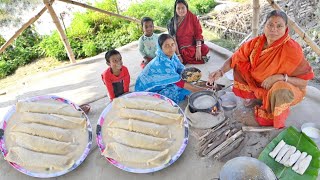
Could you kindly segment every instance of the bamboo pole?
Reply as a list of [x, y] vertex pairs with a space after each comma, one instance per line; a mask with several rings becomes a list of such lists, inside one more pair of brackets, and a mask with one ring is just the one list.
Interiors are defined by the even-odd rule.
[[29, 25], [35, 22], [47, 9], [46, 7], [43, 7], [37, 14], [28, 21], [17, 31], [15, 33], [7, 42], [6, 40], [6, 43], [1, 46], [0, 50], [0, 54], [13, 42], [15, 38], [17, 38], [28, 26], [29, 28]]
[[69, 43], [69, 42], [66, 35], [65, 34], [57, 16], [53, 8], [52, 7], [52, 1], [48, 0], [43, 0], [43, 1], [47, 8], [55, 24], [60, 35], [60, 37], [65, 47], [69, 58], [71, 63], [76, 63], [74, 55]]
[[[294, 21], [289, 17], [288, 18], [288, 25], [304, 40], [312, 49], [319, 57], [320, 55], [320, 49], [318, 45], [314, 42], [311, 39]], [[283, 11], [279, 5], [273, 0], [267, 0], [269, 3], [274, 9]]]
[[259, 21], [260, 7], [259, 0], [253, 0], [253, 11], [252, 26], [252, 38], [257, 36], [258, 34], [258, 25]]
[[[112, 16], [113, 16], [130, 21], [140, 24], [142, 22], [138, 19], [129, 17], [114, 13], [104, 10], [98, 8], [82, 3], [77, 2], [72, 0], [58, 0], [60, 1], [71, 4], [79, 6], [92, 10], [102, 13]], [[167, 31], [167, 29], [159, 26], [154, 26], [154, 28], [162, 31]]]

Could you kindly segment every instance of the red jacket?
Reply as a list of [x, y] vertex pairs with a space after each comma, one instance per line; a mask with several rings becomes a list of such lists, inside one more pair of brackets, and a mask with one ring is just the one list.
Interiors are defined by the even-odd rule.
[[[130, 75], [127, 68], [124, 66], [123, 65], [120, 73], [119, 76], [115, 76], [112, 72], [110, 67], [101, 74], [102, 78], [102, 80], [106, 86], [108, 91], [110, 100], [113, 100], [114, 98], [119, 96], [124, 93], [129, 92], [130, 76]], [[121, 85], [123, 89], [123, 92], [119, 91], [114, 88], [116, 84], [119, 85]]]

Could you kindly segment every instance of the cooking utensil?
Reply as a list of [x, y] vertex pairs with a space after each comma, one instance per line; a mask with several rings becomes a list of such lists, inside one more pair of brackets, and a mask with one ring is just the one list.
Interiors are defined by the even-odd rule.
[[313, 123], [304, 123], [301, 127], [301, 131], [304, 133], [313, 140], [317, 143], [320, 143], [320, 125]]
[[[215, 94], [214, 91], [210, 90], [204, 90], [206, 91], [202, 91], [196, 92], [191, 94], [188, 100], [189, 104], [189, 108], [191, 113], [199, 112], [203, 112], [212, 113], [212, 111], [215, 107], [218, 112], [220, 109], [220, 104], [218, 98]], [[216, 102], [212, 104], [214, 105], [209, 108], [204, 109], [198, 108], [194, 105], [194, 101], [198, 98], [205, 95], [207, 95], [213, 97], [215, 101]]]
[[276, 175], [274, 173], [266, 164], [262, 162], [257, 159], [250, 157], [237, 157], [235, 158], [230, 160], [223, 166], [221, 171], [220, 172], [220, 180], [231, 180], [229, 179], [236, 180], [252, 179], [261, 180], [273, 180], [277, 179]]

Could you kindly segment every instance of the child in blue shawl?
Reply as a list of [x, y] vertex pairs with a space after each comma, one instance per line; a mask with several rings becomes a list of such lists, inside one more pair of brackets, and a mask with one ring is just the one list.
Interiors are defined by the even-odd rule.
[[193, 92], [200, 91], [205, 89], [198, 87], [196, 87], [186, 82], [181, 79], [181, 73], [185, 67], [180, 61], [175, 53], [176, 45], [171, 35], [167, 34], [163, 34], [159, 36], [158, 45], [156, 53], [157, 56], [145, 67], [138, 77], [136, 83], [135, 87], [135, 91], [145, 91], [158, 93], [167, 97], [178, 103], [184, 100], [186, 96]]

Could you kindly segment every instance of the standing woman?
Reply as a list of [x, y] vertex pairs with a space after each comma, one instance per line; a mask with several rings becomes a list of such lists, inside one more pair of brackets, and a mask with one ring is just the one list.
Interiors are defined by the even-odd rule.
[[168, 25], [168, 30], [169, 34], [173, 36], [178, 47], [176, 53], [180, 60], [184, 64], [203, 64], [208, 61], [207, 55], [209, 51], [208, 46], [204, 44], [202, 33], [202, 29], [199, 21], [197, 17], [192, 13], [188, 9], [188, 3], [184, 0], [176, 0], [174, 7], [174, 17], [170, 21]]
[[224, 64], [219, 70], [210, 73], [209, 78], [209, 83], [213, 82], [222, 76], [226, 72], [233, 68], [234, 72], [234, 83], [233, 92], [238, 96], [252, 101], [259, 100], [263, 105], [257, 105], [254, 110], [256, 121], [262, 126], [273, 126], [276, 128], [281, 128], [285, 126], [285, 121], [289, 114], [290, 107], [300, 102], [306, 94], [306, 88], [308, 81], [314, 77], [313, 70], [305, 58], [300, 45], [289, 36], [287, 27], [288, 21], [287, 15], [283, 12], [278, 10], [274, 10], [267, 15], [264, 25], [264, 34], [253, 39], [242, 45]]

